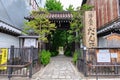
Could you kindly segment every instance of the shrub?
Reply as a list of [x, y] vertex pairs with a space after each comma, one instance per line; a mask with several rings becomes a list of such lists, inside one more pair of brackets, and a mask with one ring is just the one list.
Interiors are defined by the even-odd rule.
[[58, 51], [52, 51], [51, 53], [51, 57], [57, 56], [58, 55]]
[[74, 52], [73, 57], [73, 61], [75, 65], [78, 58], [78, 56], [77, 52]]
[[82, 51], [80, 49], [78, 52], [78, 58], [81, 59], [82, 57]]
[[71, 51], [70, 50], [66, 50], [64, 54], [66, 56], [71, 56]]
[[71, 47], [69, 44], [65, 50], [64, 55], [67, 56], [72, 56], [72, 52]]
[[51, 54], [49, 51], [43, 50], [42, 51], [40, 56], [41, 64], [43, 64], [45, 66], [50, 62], [50, 58]]

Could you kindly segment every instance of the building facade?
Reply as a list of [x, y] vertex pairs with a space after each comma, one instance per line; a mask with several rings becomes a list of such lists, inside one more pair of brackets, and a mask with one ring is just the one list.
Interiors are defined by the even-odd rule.
[[22, 33], [22, 29], [24, 25], [24, 21], [25, 21], [24, 17], [29, 15], [32, 10], [36, 10], [40, 7], [44, 6], [45, 3], [43, 1], [45, 0], [0, 0], [0, 48], [4, 48], [3, 47], [7, 48], [11, 46], [12, 45], [16, 46], [14, 47], [19, 47], [19, 40], [18, 35], [19, 37]]
[[110, 22], [114, 20], [119, 17], [119, 0], [87, 0], [87, 4], [93, 5], [94, 6], [94, 10], [96, 10], [97, 20], [97, 27], [98, 29], [104, 26], [105, 24]]
[[[111, 46], [116, 47], [120, 47], [120, 46], [116, 44], [120, 42], [120, 40], [117, 39], [120, 39], [113, 36], [115, 36], [120, 37], [118, 34], [120, 34], [120, 24], [119, 20], [120, 12], [120, 0], [86, 0], [86, 3], [95, 7], [92, 9], [96, 11], [97, 21], [97, 27], [96, 25], [97, 29], [98, 41], [98, 46], [101, 47], [111, 47], [109, 46], [113, 47]], [[114, 37], [111, 39], [107, 37], [109, 37]]]

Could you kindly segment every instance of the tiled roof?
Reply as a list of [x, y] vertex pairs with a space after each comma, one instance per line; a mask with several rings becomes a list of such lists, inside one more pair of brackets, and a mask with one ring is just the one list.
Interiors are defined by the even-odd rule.
[[[73, 16], [71, 15], [73, 14], [68, 11], [63, 11], [59, 12], [51, 11], [49, 15], [48, 16], [49, 19], [52, 20], [71, 20]], [[28, 20], [34, 19], [34, 17], [32, 16], [28, 16], [24, 18]]]
[[120, 18], [117, 19], [105, 25], [103, 26], [105, 27], [103, 27], [97, 31], [97, 34], [100, 35], [107, 35], [105, 34], [109, 35], [108, 34], [116, 32], [116, 33], [120, 33]]
[[72, 19], [72, 17], [73, 17], [71, 13], [67, 11], [62, 11], [64, 12], [50, 12], [49, 17], [48, 15], [49, 19]]
[[118, 23], [115, 23], [105, 28], [100, 30], [97, 32], [98, 34], [108, 31], [112, 29], [120, 29], [120, 22], [116, 22]]
[[22, 32], [20, 29], [18, 29], [15, 27], [0, 20], [0, 29], [8, 32], [20, 35]]

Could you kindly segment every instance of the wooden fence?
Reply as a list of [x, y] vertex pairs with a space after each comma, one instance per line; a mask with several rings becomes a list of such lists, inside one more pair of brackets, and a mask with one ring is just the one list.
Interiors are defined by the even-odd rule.
[[11, 48], [1, 48], [0, 51], [1, 51], [0, 54], [1, 58], [0, 56], [0, 76], [8, 76], [8, 78], [12, 78], [10, 77], [15, 76], [30, 77], [31, 78], [33, 74], [40, 70], [40, 65], [41, 67], [40, 61], [38, 59], [38, 49], [36, 48], [30, 47], [32, 48], [14, 48], [14, 46], [11, 46]]
[[91, 48], [87, 49], [81, 48], [80, 51], [77, 62], [77, 66], [78, 70], [86, 76], [97, 76], [95, 77], [102, 76], [120, 76], [120, 48]]

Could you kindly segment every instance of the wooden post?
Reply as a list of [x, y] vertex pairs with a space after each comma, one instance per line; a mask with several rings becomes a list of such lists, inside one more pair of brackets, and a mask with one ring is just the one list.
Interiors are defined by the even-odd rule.
[[83, 51], [84, 63], [84, 76], [87, 76], [87, 68], [86, 63], [87, 65], [86, 56], [86, 46], [85, 48], [84, 46]]
[[[10, 49], [10, 57], [8, 65], [13, 65], [14, 52], [14, 46], [12, 45]], [[12, 67], [8, 67], [8, 78], [10, 79], [12, 77], [12, 73], [13, 69]]]
[[118, 68], [117, 63], [117, 59], [115, 57], [115, 65], [114, 69], [115, 67], [115, 72], [113, 73], [118, 74]]
[[33, 64], [33, 57], [34, 47], [32, 45], [31, 48], [29, 49], [31, 49], [30, 53], [31, 61], [29, 73], [29, 78], [32, 78], [32, 74]]
[[95, 67], [96, 71], [96, 80], [98, 80], [98, 66]]

